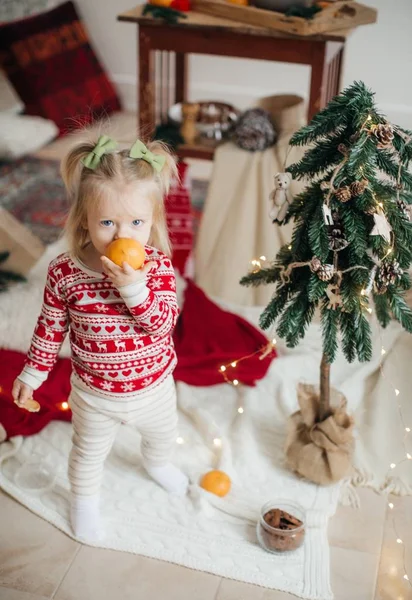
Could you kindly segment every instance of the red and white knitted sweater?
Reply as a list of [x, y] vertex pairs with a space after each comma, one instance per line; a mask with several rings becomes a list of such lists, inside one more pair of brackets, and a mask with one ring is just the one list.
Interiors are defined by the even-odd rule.
[[73, 373], [73, 382], [89, 392], [112, 398], [134, 396], [141, 390], [146, 390], [160, 383], [175, 369], [176, 358], [171, 334], [178, 317], [175, 276], [171, 261], [157, 249], [145, 246], [147, 261], [154, 261], [158, 266], [151, 269], [145, 281], [117, 289], [106, 275], [89, 269], [68, 253], [62, 254], [52, 261], [49, 266], [42, 309], [34, 333], [25, 366], [19, 378], [36, 390], [45, 381], [55, 363], [66, 334], [70, 332]]

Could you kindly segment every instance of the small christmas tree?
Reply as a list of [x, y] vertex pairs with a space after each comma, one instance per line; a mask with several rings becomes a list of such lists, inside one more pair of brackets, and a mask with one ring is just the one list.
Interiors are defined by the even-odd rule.
[[348, 361], [369, 361], [372, 355], [371, 331], [369, 322], [370, 304], [373, 298], [377, 318], [384, 328], [394, 316], [408, 332], [412, 332], [412, 311], [405, 302], [404, 293], [411, 285], [408, 273], [412, 257], [412, 226], [409, 220], [408, 205], [412, 203], [412, 176], [408, 171], [408, 164], [412, 157], [412, 133], [392, 125], [377, 111], [371, 91], [361, 82], [356, 82], [333, 100], [290, 140], [291, 146], [309, 146], [302, 159], [286, 169], [296, 179], [309, 179], [309, 184], [291, 203], [285, 222], [294, 218], [294, 228], [291, 243], [282, 247], [272, 265], [246, 275], [240, 282], [245, 285], [277, 284], [273, 297], [261, 316], [260, 323], [264, 330], [275, 324], [279, 336], [292, 348], [298, 345], [318, 308], [321, 316], [323, 340], [318, 421], [323, 421], [331, 415], [330, 392], [330, 365], [335, 359], [339, 342]]

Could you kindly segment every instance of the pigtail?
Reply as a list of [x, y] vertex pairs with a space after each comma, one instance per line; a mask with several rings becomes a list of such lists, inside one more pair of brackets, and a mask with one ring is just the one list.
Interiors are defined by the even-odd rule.
[[166, 161], [164, 166], [158, 174], [158, 177], [160, 181], [163, 195], [167, 195], [169, 192], [172, 180], [178, 178], [177, 159], [170, 151], [167, 145], [160, 141], [155, 140], [147, 144], [147, 148], [155, 155], [161, 155], [165, 157]]
[[95, 143], [91, 142], [81, 142], [73, 147], [68, 153], [62, 161], [60, 170], [67, 193], [70, 204], [69, 212], [64, 227], [64, 234], [67, 240], [70, 251], [77, 257], [80, 257], [81, 251], [89, 240], [88, 235], [85, 203], [85, 199], [80, 192], [80, 188], [83, 172], [83, 168], [82, 160], [95, 148]]

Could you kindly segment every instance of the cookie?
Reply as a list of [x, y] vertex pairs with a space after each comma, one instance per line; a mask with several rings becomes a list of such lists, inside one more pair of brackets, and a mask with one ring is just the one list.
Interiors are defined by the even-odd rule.
[[35, 400], [33, 398], [29, 398], [24, 404], [15, 403], [20, 407], [18, 408], [22, 408], [30, 412], [37, 412], [39, 411], [41, 407], [39, 403]]

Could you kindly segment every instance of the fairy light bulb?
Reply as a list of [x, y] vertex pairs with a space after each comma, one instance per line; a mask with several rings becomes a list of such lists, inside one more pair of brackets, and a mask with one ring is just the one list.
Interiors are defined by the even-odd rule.
[[239, 407], [238, 409], [238, 413], [241, 414], [245, 413], [244, 412], [244, 411], [243, 407]]
[[236, 386], [239, 384], [239, 381], [236, 379], [233, 380], [233, 385]]
[[397, 397], [400, 393], [399, 389], [395, 389], [395, 393]]
[[259, 260], [264, 261], [266, 261], [266, 257], [263, 255], [259, 257]]
[[391, 503], [388, 503], [389, 508], [392, 510], [394, 508], [394, 504], [390, 502]]
[[272, 344], [275, 345], [277, 344], [277, 341], [274, 337], [272, 340]]
[[401, 539], [400, 538], [396, 538], [398, 539], [396, 540], [398, 544], [402, 544], [403, 543]]
[[292, 245], [288, 245], [288, 250], [291, 250], [292, 249]]
[[214, 437], [213, 442], [216, 447], [220, 447], [222, 444], [221, 439], [219, 438], [215, 438]]
[[372, 314], [373, 310], [372, 312], [372, 307], [371, 309], [370, 307], [366, 309], [369, 314]]
[[183, 437], [179, 436], [176, 439], [176, 443], [181, 445], [184, 444], [184, 440]]
[[372, 120], [372, 116], [369, 114], [367, 118], [367, 121], [371, 121]]
[[412, 460], [412, 455], [408, 453], [406, 453], [406, 456], [408, 460]]
[[397, 466], [396, 465], [395, 463], [391, 463], [390, 466], [391, 469], [393, 469]]
[[226, 366], [222, 365], [220, 368], [221, 373], [222, 372], [225, 372], [226, 370]]
[[386, 351], [382, 346], [381, 353], [382, 356], [386, 354]]
[[231, 364], [232, 367], [236, 367], [237, 366], [237, 362], [235, 361], [234, 360]]
[[62, 411], [63, 410], [68, 410], [69, 406], [68, 402], [67, 401], [63, 401], [61, 404]]
[[367, 294], [366, 289], [362, 289], [360, 293], [362, 295], [360, 296], [365, 296]]
[[406, 574], [402, 577], [406, 580], [409, 581], [409, 578], [407, 574]]
[[408, 433], [412, 430], [408, 427], [405, 427], [405, 431]]

